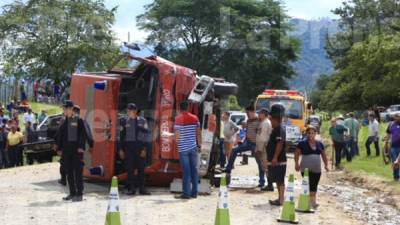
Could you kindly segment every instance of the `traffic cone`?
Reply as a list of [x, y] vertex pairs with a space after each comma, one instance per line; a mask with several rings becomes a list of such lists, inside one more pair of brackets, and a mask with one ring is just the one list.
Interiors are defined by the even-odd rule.
[[119, 207], [119, 201], [118, 186], [118, 182], [117, 177], [113, 176], [112, 181], [109, 198], [109, 202], [107, 210], [106, 220], [105, 225], [121, 225]]
[[311, 208], [310, 196], [309, 179], [309, 170], [306, 168], [304, 171], [304, 176], [302, 180], [302, 191], [299, 198], [298, 206], [296, 210], [297, 212], [308, 213], [314, 213], [314, 212]]
[[217, 208], [215, 221], [215, 225], [230, 225], [230, 220], [228, 204], [228, 190], [225, 176], [222, 176], [221, 178], [220, 185], [219, 196], [219, 200]]
[[292, 173], [289, 177], [289, 181], [287, 186], [285, 195], [285, 199], [282, 210], [280, 219], [278, 219], [278, 222], [290, 223], [294, 224], [298, 224], [298, 220], [296, 218], [295, 208], [294, 195], [294, 176]]

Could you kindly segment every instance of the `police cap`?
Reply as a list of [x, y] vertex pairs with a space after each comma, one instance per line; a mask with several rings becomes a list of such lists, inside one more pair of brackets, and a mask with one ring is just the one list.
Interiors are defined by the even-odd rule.
[[74, 104], [73, 101], [69, 100], [66, 100], [63, 105], [64, 108], [74, 108]]
[[132, 103], [129, 103], [127, 107], [128, 110], [138, 110], [138, 106], [137, 108], [136, 104]]

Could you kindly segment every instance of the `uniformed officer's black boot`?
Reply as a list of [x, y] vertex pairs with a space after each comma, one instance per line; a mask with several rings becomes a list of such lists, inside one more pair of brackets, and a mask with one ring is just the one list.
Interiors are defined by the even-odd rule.
[[73, 200], [74, 196], [73, 195], [69, 195], [63, 198], [64, 201], [68, 201]]
[[60, 179], [59, 178], [58, 183], [64, 186], [66, 186], [67, 185], [66, 180]]
[[83, 200], [83, 196], [81, 195], [76, 195], [78, 196], [74, 196], [72, 200], [74, 202], [81, 202]]
[[241, 157], [243, 157], [241, 163], [240, 161], [241, 165], [248, 165], [248, 155], [245, 154]]
[[146, 188], [141, 188], [139, 192], [140, 195], [150, 195], [152, 194], [145, 189]]
[[134, 188], [127, 191], [129, 192], [125, 193], [130, 196], [137, 194], [136, 193], [136, 189]]

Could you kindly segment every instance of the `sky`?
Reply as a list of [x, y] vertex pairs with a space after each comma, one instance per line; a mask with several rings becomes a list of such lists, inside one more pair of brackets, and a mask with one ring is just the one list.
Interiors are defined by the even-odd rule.
[[[144, 12], [144, 6], [152, 2], [152, 0], [105, 0], [106, 7], [110, 9], [118, 5], [118, 10], [116, 14], [116, 21], [113, 29], [120, 41], [128, 41], [128, 32], [130, 33], [131, 41], [136, 41], [143, 42], [146, 36], [146, 33], [137, 29], [136, 24], [136, 17]], [[333, 14], [329, 11], [341, 5], [342, 0], [282, 0], [286, 6], [287, 12], [291, 17], [306, 19], [331, 18], [335, 18]], [[0, 0], [0, 6], [14, 1], [12, 0]]]
[[[136, 17], [144, 12], [144, 6], [152, 2], [152, 0], [105, 0], [107, 7], [119, 6], [116, 17], [116, 23], [114, 27], [114, 30], [121, 41], [127, 41], [128, 37], [128, 32], [130, 32], [130, 41], [142, 41], [146, 38], [146, 33], [137, 29], [135, 25]], [[283, 0], [288, 14], [292, 17], [304, 19], [333, 18], [337, 18], [330, 11], [340, 6], [343, 0]]]

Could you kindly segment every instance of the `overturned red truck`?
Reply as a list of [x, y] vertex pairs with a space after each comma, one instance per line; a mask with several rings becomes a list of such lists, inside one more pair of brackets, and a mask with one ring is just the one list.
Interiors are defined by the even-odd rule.
[[[201, 176], [212, 178], [218, 156], [218, 139], [220, 114], [227, 96], [236, 94], [238, 88], [236, 84], [226, 82], [222, 79], [218, 79], [207, 76], [198, 77], [196, 71], [173, 63], [157, 56], [145, 57], [138, 57], [128, 53], [122, 57], [138, 63], [135, 69], [123, 69], [111, 68], [107, 72], [95, 73], [80, 73], [72, 75], [71, 92], [71, 99], [80, 106], [82, 115], [91, 126], [95, 142], [93, 148], [86, 152], [84, 159], [85, 163], [84, 177], [94, 180], [109, 181], [114, 176], [118, 176], [120, 180], [127, 179], [123, 164], [118, 155], [119, 122], [121, 117], [125, 116], [127, 104], [133, 102], [141, 109], [140, 115], [146, 118], [148, 122], [151, 140], [147, 147], [147, 165], [145, 171], [147, 183], [152, 185], [161, 186], [169, 185], [176, 178], [181, 177], [182, 173], [179, 161], [179, 156], [174, 137], [165, 134], [174, 132], [174, 119], [178, 112], [179, 103], [186, 100], [190, 101], [191, 112], [197, 115], [201, 120], [203, 138], [202, 151], [199, 157], [199, 171]], [[102, 166], [105, 172], [104, 176], [95, 176], [90, 174], [88, 168]]]

